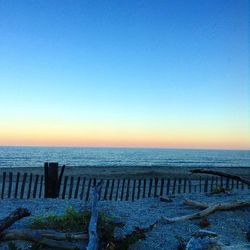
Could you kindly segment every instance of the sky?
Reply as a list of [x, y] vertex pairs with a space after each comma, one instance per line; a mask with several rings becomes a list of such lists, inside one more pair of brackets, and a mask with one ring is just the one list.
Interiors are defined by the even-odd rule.
[[171, 0], [128, 0], [124, 1], [108, 0], [24, 0], [0, 0], [0, 145], [79, 146], [197, 148], [240, 149], [250, 149], [250, 145], [249, 26], [249, 1], [245, 0]]

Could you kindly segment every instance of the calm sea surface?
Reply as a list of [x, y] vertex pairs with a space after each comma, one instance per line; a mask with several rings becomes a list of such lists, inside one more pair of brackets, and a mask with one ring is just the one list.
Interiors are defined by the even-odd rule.
[[52, 162], [59, 162], [60, 165], [64, 164], [74, 166], [155, 166], [173, 166], [180, 167], [184, 166], [203, 167], [213, 166], [220, 167], [230, 166], [233, 167], [250, 167], [250, 151], [222, 150], [204, 150], [172, 149], [141, 149], [119, 148], [87, 148], [41, 147], [0, 147], [0, 167], [36, 167], [43, 166], [43, 163], [47, 161]]

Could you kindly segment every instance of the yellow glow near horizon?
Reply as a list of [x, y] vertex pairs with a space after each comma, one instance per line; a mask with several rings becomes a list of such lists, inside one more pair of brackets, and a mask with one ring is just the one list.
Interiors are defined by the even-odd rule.
[[13, 123], [0, 126], [0, 145], [42, 146], [68, 146], [107, 147], [156, 147], [179, 148], [206, 148], [210, 149], [214, 148], [221, 149], [250, 149], [250, 143], [248, 130], [218, 128], [216, 129], [183, 127], [182, 129], [169, 126], [158, 128], [153, 127], [127, 126], [118, 126], [107, 124], [98, 125], [100, 124], [87, 125], [77, 124], [72, 128], [73, 124], [66, 124], [51, 122], [44, 123], [39, 122], [27, 123]]

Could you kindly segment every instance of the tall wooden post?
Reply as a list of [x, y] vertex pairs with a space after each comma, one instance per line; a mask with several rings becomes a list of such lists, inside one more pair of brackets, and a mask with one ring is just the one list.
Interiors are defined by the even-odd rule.
[[46, 162], [44, 165], [45, 186], [45, 198], [57, 198], [58, 196], [58, 184], [59, 180], [58, 175], [58, 163], [53, 162], [51, 163]]

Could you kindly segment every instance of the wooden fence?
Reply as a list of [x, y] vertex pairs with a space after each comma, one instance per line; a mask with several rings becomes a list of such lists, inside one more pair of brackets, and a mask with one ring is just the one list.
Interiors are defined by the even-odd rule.
[[[222, 187], [226, 189], [249, 189], [250, 187], [244, 183], [227, 178], [208, 176], [205, 178], [196, 179], [186, 178], [179, 178], [172, 179], [159, 177], [139, 179], [103, 179], [104, 182], [102, 186], [100, 198], [102, 200], [128, 200], [132, 201], [143, 198], [173, 195], [183, 193], [210, 192], [219, 187]], [[3, 172], [0, 178], [0, 199], [12, 198], [23, 199], [27, 199], [44, 198], [44, 189], [45, 181], [43, 175], [33, 175], [32, 173], [16, 174]], [[58, 196], [62, 199], [74, 199], [89, 200], [91, 195], [91, 188], [101, 179], [68, 176], [64, 176], [61, 183]]]

